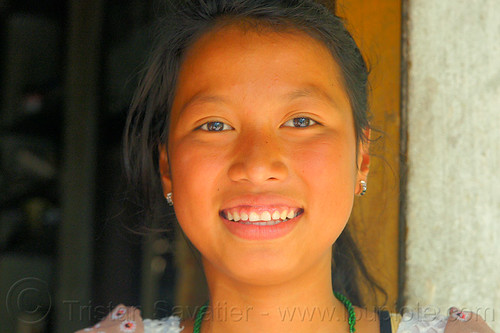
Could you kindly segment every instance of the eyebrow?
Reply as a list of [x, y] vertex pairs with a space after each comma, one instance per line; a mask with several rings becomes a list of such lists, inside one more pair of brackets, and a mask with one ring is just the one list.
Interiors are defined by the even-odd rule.
[[[300, 88], [296, 89], [283, 95], [283, 99], [289, 102], [302, 98], [312, 98], [328, 102], [330, 104], [337, 109], [338, 105], [336, 102], [329, 94], [316, 85], [310, 84]], [[218, 95], [208, 94], [202, 91], [194, 95], [189, 100], [184, 103], [180, 111], [180, 115], [189, 107], [194, 104], [212, 103], [217, 104], [229, 104], [228, 100], [222, 95]]]
[[296, 89], [289, 93], [285, 94], [285, 100], [292, 101], [299, 98], [306, 97], [310, 97], [316, 99], [323, 100], [327, 102], [336, 108], [338, 106], [336, 102], [328, 93], [318, 86], [313, 84], [308, 84], [304, 88]]

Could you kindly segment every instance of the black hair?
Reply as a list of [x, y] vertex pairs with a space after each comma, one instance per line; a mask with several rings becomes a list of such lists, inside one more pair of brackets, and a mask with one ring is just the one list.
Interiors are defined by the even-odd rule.
[[[369, 128], [368, 85], [368, 68], [354, 40], [345, 27], [343, 20], [332, 13], [324, 6], [312, 0], [190, 0], [177, 2], [158, 26], [158, 38], [146, 70], [134, 97], [128, 116], [124, 136], [124, 167], [131, 186], [135, 187], [142, 199], [139, 203], [146, 217], [151, 220], [158, 219], [158, 207], [165, 206], [158, 168], [158, 150], [161, 145], [167, 145], [170, 112], [175, 93], [178, 74], [186, 52], [192, 44], [204, 34], [221, 26], [235, 24], [243, 26], [247, 29], [269, 29], [273, 31], [287, 31], [299, 30], [320, 41], [327, 47], [340, 69], [353, 114], [355, 131], [357, 142], [365, 142], [364, 130]], [[333, 245], [332, 262], [333, 289], [346, 295], [353, 304], [360, 306], [364, 304], [359, 284], [360, 276], [364, 278], [373, 292], [377, 289], [388, 296], [368, 272], [362, 260], [362, 256], [349, 231], [347, 226]]]

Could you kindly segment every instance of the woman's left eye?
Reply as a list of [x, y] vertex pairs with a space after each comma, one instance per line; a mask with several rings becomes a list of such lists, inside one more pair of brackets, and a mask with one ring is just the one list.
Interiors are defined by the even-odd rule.
[[313, 125], [318, 124], [317, 122], [308, 117], [298, 117], [291, 119], [284, 123], [283, 126], [301, 128], [309, 127]]
[[205, 131], [214, 132], [219, 132], [223, 131], [232, 130], [233, 128], [229, 125], [225, 124], [224, 122], [218, 121], [211, 121], [204, 124], [199, 127], [198, 128]]

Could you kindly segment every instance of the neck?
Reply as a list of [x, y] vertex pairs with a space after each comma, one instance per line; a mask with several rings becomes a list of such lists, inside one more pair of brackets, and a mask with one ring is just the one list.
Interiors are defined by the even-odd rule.
[[272, 332], [349, 332], [349, 327], [347, 322], [348, 314], [343, 304], [337, 300], [333, 293], [331, 281], [331, 255], [327, 254], [315, 265], [311, 267], [302, 274], [276, 284], [268, 285], [245, 283], [224, 275], [208, 262], [204, 262], [204, 266], [210, 293], [210, 306], [204, 318], [201, 331], [205, 333], [212, 332], [255, 332], [259, 331]]

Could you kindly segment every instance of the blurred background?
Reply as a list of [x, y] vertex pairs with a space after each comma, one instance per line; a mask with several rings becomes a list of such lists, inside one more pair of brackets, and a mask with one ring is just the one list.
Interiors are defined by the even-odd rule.
[[[139, 305], [145, 317], [159, 318], [172, 313], [190, 315], [188, 306], [203, 305], [207, 296], [199, 261], [179, 231], [145, 233], [128, 199], [121, 167], [121, 139], [125, 116], [137, 82], [152, 45], [154, 20], [169, 9], [163, 0], [0, 0], [0, 333], [69, 332], [94, 324], [118, 304]], [[370, 270], [386, 290], [388, 297], [367, 298], [367, 305], [399, 311], [409, 307], [443, 315], [451, 305], [480, 313], [494, 329], [500, 329], [495, 316], [500, 316], [500, 267], [495, 263], [500, 255], [500, 192], [495, 184], [498, 174], [500, 144], [500, 43], [500, 1], [486, 0], [481, 3], [467, 1], [325, 0], [328, 7], [347, 19], [351, 31], [372, 66], [371, 76], [373, 125], [376, 129], [368, 194], [356, 202], [350, 227], [354, 229]]]
[[[155, 307], [160, 317], [172, 306], [175, 268], [171, 257], [172, 245], [159, 234], [148, 236], [127, 231], [126, 226], [134, 226], [133, 216], [122, 213], [126, 204], [121, 167], [121, 138], [126, 112], [137, 82], [137, 77], [151, 47], [153, 19], [167, 9], [154, 1], [113, 1], [17, 0], [0, 2], [0, 74], [1, 121], [0, 132], [0, 268], [0, 332], [66, 332], [92, 324], [119, 303], [141, 305], [141, 286], [149, 284], [152, 293], [162, 292], [162, 307]], [[143, 262], [152, 267], [143, 272]]]

